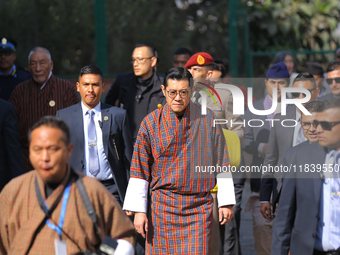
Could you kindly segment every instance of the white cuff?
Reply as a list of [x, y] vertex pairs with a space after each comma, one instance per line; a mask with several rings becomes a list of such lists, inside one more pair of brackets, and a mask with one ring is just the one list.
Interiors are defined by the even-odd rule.
[[234, 188], [233, 180], [231, 172], [225, 172], [217, 175], [217, 179], [218, 191], [217, 190], [218, 207], [219, 207], [227, 205], [235, 205], [236, 203]]
[[266, 143], [260, 143], [258, 147], [258, 155], [259, 157], [263, 157], [263, 159], [265, 155], [263, 153], [263, 148], [265, 144]]
[[134, 255], [134, 249], [133, 245], [129, 242], [123, 239], [118, 239], [117, 242], [118, 244], [116, 249], [114, 253], [114, 255]]
[[130, 178], [125, 197], [123, 206], [123, 210], [125, 210], [135, 212], [142, 212], [146, 213], [147, 211], [147, 197], [149, 185], [149, 182], [143, 179], [135, 178]]

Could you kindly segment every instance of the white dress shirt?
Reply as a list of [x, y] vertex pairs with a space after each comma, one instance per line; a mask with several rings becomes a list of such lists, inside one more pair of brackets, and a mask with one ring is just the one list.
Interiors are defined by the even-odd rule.
[[[327, 171], [325, 173], [324, 180], [322, 184], [320, 201], [319, 208], [319, 216], [320, 218], [317, 225], [315, 247], [317, 250], [326, 251], [337, 250], [340, 245], [340, 241], [339, 242], [339, 246], [335, 247], [331, 244], [330, 239], [330, 235], [332, 235], [330, 229], [331, 213], [329, 209], [331, 201], [331, 190], [329, 177], [330, 173]], [[330, 151], [326, 154], [325, 161], [326, 166], [333, 165], [334, 160], [333, 155], [333, 151]], [[340, 233], [339, 233], [332, 238], [340, 240]]]
[[113, 178], [109, 162], [105, 154], [103, 143], [102, 129], [99, 124], [102, 120], [101, 111], [101, 103], [100, 103], [92, 109], [95, 112], [94, 119], [96, 129], [97, 143], [100, 170], [96, 177], [92, 175], [89, 170], [89, 152], [87, 144], [88, 144], [88, 128], [89, 114], [86, 112], [90, 109], [85, 106], [83, 102], [81, 102], [83, 116], [84, 140], [84, 163], [85, 169], [83, 169], [83, 173], [88, 176], [96, 178], [100, 180], [107, 180]]

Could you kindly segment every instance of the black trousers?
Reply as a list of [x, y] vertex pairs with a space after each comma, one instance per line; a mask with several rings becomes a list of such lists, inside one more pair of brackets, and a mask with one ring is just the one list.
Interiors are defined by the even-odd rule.
[[234, 179], [234, 188], [236, 200], [236, 204], [234, 207], [234, 214], [231, 221], [223, 225], [219, 225], [220, 229], [220, 255], [241, 255], [241, 249], [240, 245], [239, 234], [241, 215], [241, 206], [242, 194], [244, 186], [244, 180], [238, 179], [240, 180]]

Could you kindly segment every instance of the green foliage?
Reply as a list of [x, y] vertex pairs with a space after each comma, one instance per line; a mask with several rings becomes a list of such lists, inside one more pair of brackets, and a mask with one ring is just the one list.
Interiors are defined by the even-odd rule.
[[[228, 1], [184, 0], [163, 1], [159, 0], [143, 0], [139, 1], [127, 0], [122, 1], [114, 0], [106, 0], [106, 18], [107, 22], [106, 26], [108, 39], [108, 70], [109, 74], [132, 71], [130, 60], [134, 44], [142, 42], [151, 42], [157, 46], [160, 60], [158, 67], [160, 74], [165, 72], [172, 66], [172, 54], [178, 47], [187, 47], [194, 52], [207, 51], [216, 58], [227, 60], [229, 56], [229, 16]], [[95, 62], [95, 45], [94, 2], [99, 0], [15, 0], [6, 1], [2, 0], [0, 4], [0, 15], [2, 19], [0, 26], [1, 36], [9, 36], [17, 40], [18, 44], [17, 64], [27, 67], [27, 55], [33, 47], [40, 45], [48, 48], [51, 52], [55, 67], [53, 72], [64, 75], [69, 74], [76, 75], [82, 66]], [[249, 16], [245, 19], [238, 15], [239, 55], [239, 70], [244, 71], [244, 43], [249, 40], [251, 50], [309, 49], [313, 50], [324, 49], [333, 49], [337, 42], [332, 33], [337, 26], [338, 0], [317, 0], [313, 1], [291, 0], [270, 0], [259, 2], [251, 0], [241, 0], [239, 4], [239, 10], [244, 10]], [[249, 25], [249, 38], [244, 37], [244, 28]], [[259, 68], [263, 71], [267, 66], [254, 64], [254, 68]]]
[[256, 3], [245, 0], [243, 1], [248, 5], [247, 10], [249, 15], [248, 20], [249, 21], [251, 46], [253, 50], [275, 50], [284, 49], [299, 50], [303, 49], [312, 50], [318, 50], [324, 48], [324, 43], [328, 44], [328, 50], [330, 47], [330, 42], [336, 42], [331, 32], [337, 27], [338, 4], [338, 0], [331, 0], [325, 1], [321, 0], [309, 1], [295, 0], [287, 1], [283, 0], [279, 1], [265, 1], [263, 5], [261, 2]]
[[[301, 51], [308, 50], [312, 51], [327, 50], [335, 50], [339, 43], [339, 38], [333, 33], [337, 26], [339, 13], [339, 2], [336, 0], [313, 0], [308, 1], [302, 0], [285, 0], [259, 1], [243, 0], [243, 2], [248, 14], [248, 18], [250, 35], [250, 49], [254, 51], [272, 51], [276, 52], [281, 50], [296, 51]], [[331, 54], [325, 55], [303, 55], [294, 56], [298, 59], [298, 70], [303, 71], [305, 61], [317, 61], [325, 65], [335, 57]], [[273, 56], [257, 57], [254, 65], [255, 75], [262, 75], [271, 62]]]

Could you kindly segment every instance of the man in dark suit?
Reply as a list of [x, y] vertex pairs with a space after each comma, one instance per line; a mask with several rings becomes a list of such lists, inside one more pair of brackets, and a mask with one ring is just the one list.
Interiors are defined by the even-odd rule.
[[132, 138], [135, 141], [141, 123], [145, 116], [157, 109], [166, 103], [166, 101], [161, 89], [163, 79], [157, 75], [155, 69], [158, 61], [155, 46], [146, 43], [142, 44], [137, 44], [132, 54], [131, 62], [133, 67], [134, 72], [119, 75], [109, 91], [105, 101], [106, 104], [115, 105], [126, 110], [128, 115]]
[[0, 98], [0, 163], [0, 190], [12, 179], [24, 173], [25, 172], [24, 167], [21, 151], [21, 146], [19, 141], [18, 128], [18, 124], [15, 112], [14, 106], [10, 103]]
[[316, 129], [318, 139], [318, 143], [305, 143], [301, 144], [291, 159], [291, 164], [297, 168], [296, 172], [294, 171], [285, 176], [282, 189], [283, 196], [281, 197], [273, 230], [273, 240], [272, 255], [288, 254], [289, 250], [291, 255], [315, 255], [340, 254], [340, 230], [339, 226], [340, 202], [339, 154], [340, 148], [340, 98], [331, 98], [324, 101], [323, 105], [318, 110], [313, 124]]
[[318, 98], [318, 101], [323, 101], [329, 98], [336, 96], [340, 96], [340, 61], [334, 61], [330, 63], [327, 68], [327, 75], [326, 82], [328, 83], [331, 93], [328, 94], [324, 96]]
[[[302, 144], [307, 143], [313, 143], [318, 142], [318, 138], [317, 136], [316, 129], [313, 125], [313, 122], [315, 119], [317, 111], [322, 107], [323, 103], [319, 101], [313, 101], [309, 102], [305, 105], [304, 106], [309, 113], [311, 113], [311, 115], [306, 115], [302, 113], [301, 114], [301, 119], [300, 124], [302, 128], [303, 132], [303, 134], [306, 138], [307, 140], [285, 151], [283, 161], [283, 165], [289, 165], [294, 157], [295, 154], [298, 150], [300, 146], [305, 146]], [[282, 177], [285, 178], [285, 172]], [[282, 193], [282, 188], [281, 191]], [[281, 195], [280, 193], [279, 196]]]
[[101, 82], [103, 78], [101, 70], [97, 67], [89, 64], [81, 69], [77, 86], [77, 90], [81, 96], [81, 103], [72, 106], [58, 111], [57, 115], [67, 123], [70, 129], [71, 143], [74, 143], [74, 149], [69, 161], [72, 167], [76, 170], [82, 171], [88, 176], [95, 177], [103, 183], [116, 198], [121, 205], [124, 199], [129, 177], [129, 170], [132, 153], [132, 139], [130, 134], [126, 111], [100, 102], [101, 95], [105, 88], [105, 83]]
[[[274, 118], [279, 120], [275, 124], [271, 130], [268, 145], [267, 151], [263, 165], [269, 168], [269, 167], [282, 166], [284, 153], [288, 149], [302, 142], [306, 141], [300, 122], [301, 118], [301, 111], [294, 105], [288, 105], [286, 111], [286, 115], [278, 114]], [[276, 204], [279, 200], [279, 194], [282, 187], [282, 172], [265, 171], [262, 176], [260, 194], [261, 207], [260, 210], [262, 214], [266, 219], [271, 220], [272, 218], [272, 212], [270, 202], [272, 194], [273, 210], [273, 214], [275, 211]], [[294, 79], [293, 88], [303, 88], [309, 90], [311, 94], [311, 99], [307, 102], [314, 101], [318, 95], [315, 79], [312, 74], [306, 73], [301, 73]], [[302, 93], [291, 93], [294, 99], [300, 99], [306, 96]]]
[[[252, 166], [260, 166], [263, 162], [267, 149], [271, 125], [268, 120], [272, 120], [275, 114], [281, 111], [281, 107], [277, 107], [275, 113], [273, 113], [268, 115], [257, 115], [251, 112], [248, 107], [245, 113], [245, 139], [242, 144], [242, 149], [253, 156]], [[251, 175], [251, 195], [248, 200], [245, 210], [246, 212], [251, 210], [254, 223], [253, 226], [255, 249], [257, 254], [270, 254], [271, 240], [271, 222], [268, 220], [263, 218], [260, 212], [260, 205], [259, 194], [261, 182], [261, 172], [257, 173], [253, 172]], [[280, 62], [270, 67], [266, 74], [265, 85], [268, 93], [266, 97], [253, 103], [254, 108], [258, 110], [267, 110], [272, 108], [273, 89], [276, 88], [277, 92], [276, 93], [279, 104], [281, 100], [281, 89], [288, 86], [289, 77], [289, 73], [286, 66], [283, 62]], [[262, 126], [249, 122], [254, 119], [258, 119], [262, 120], [263, 124]]]

